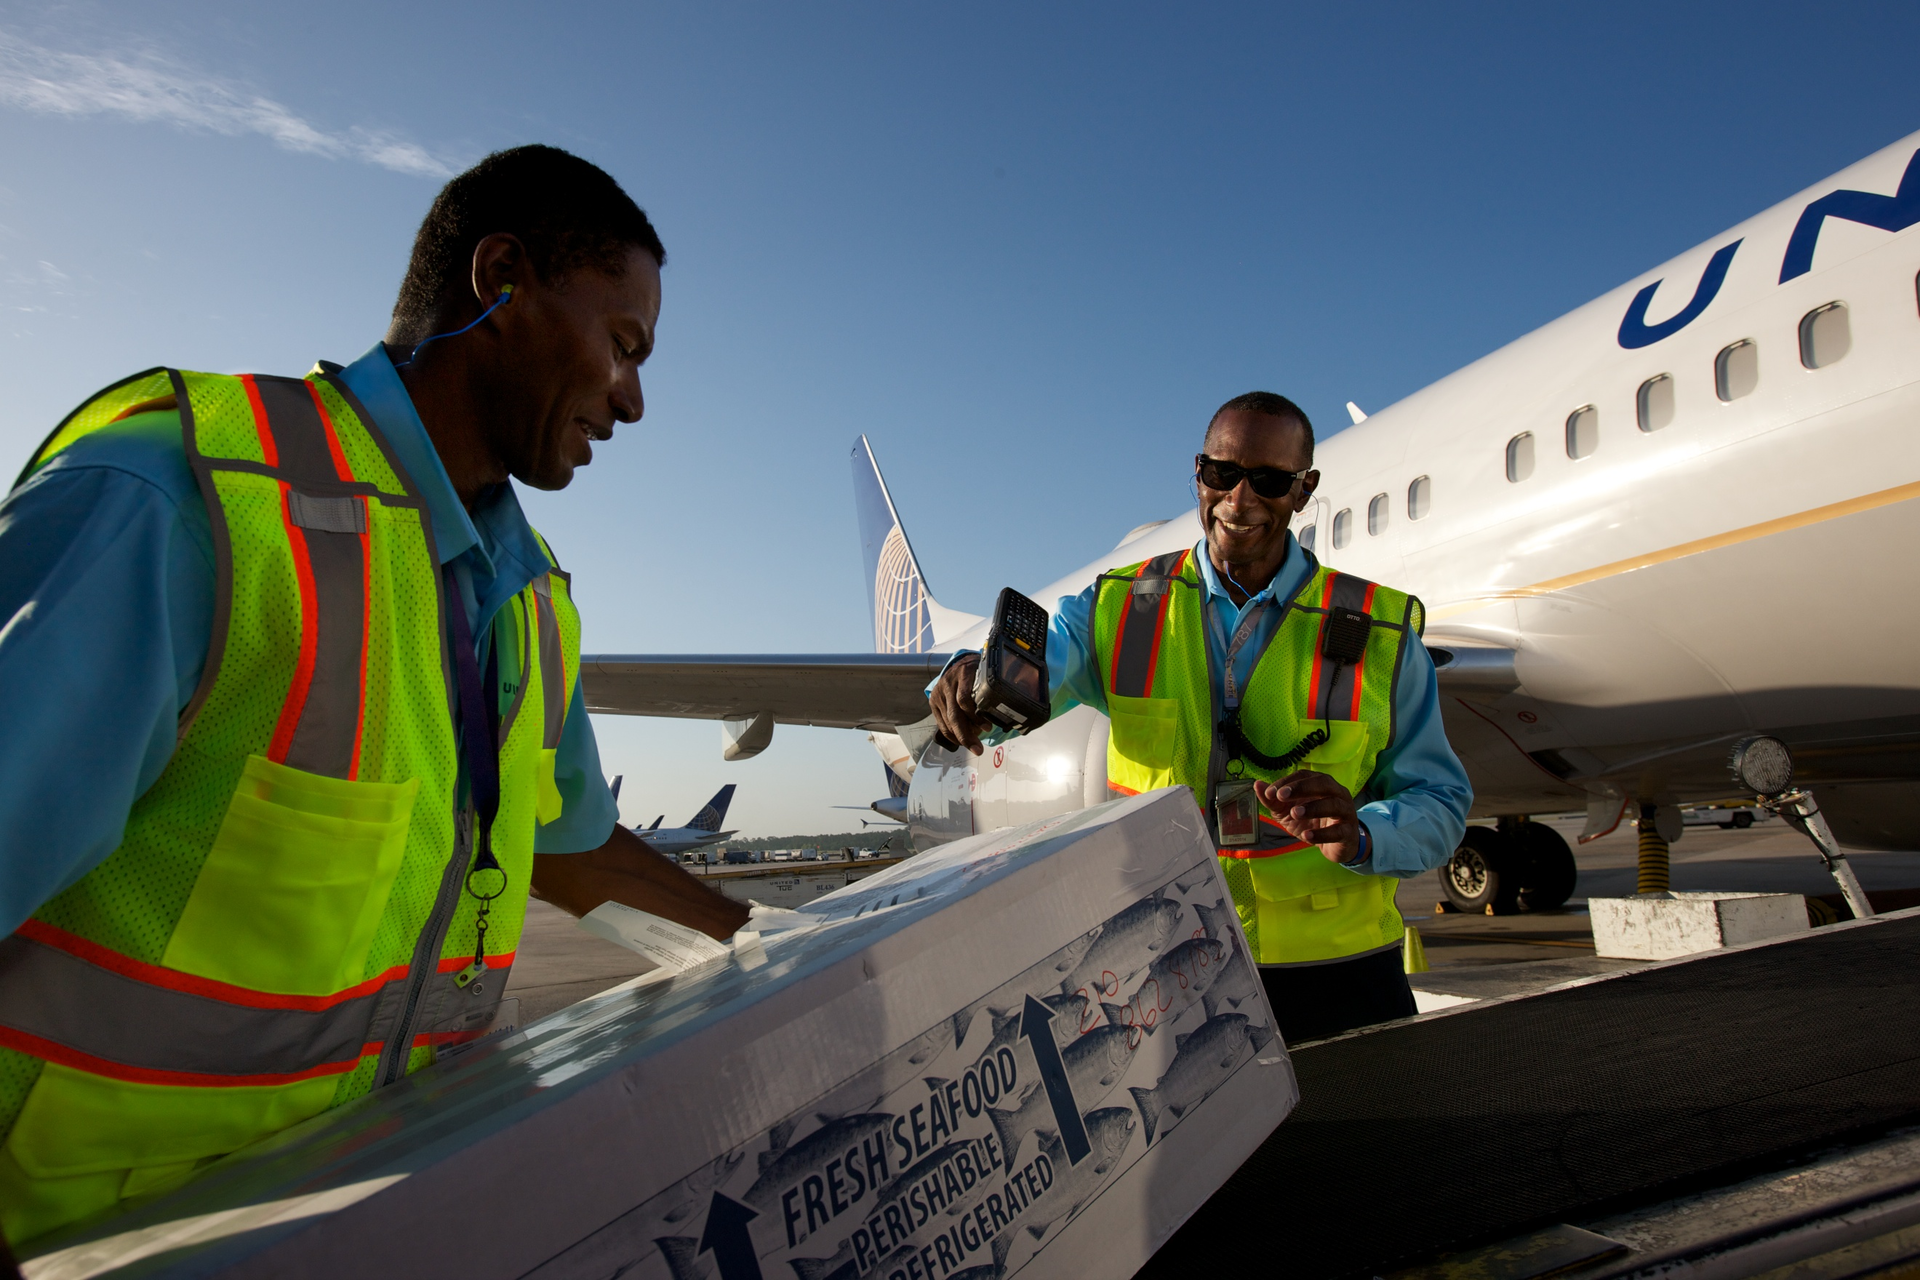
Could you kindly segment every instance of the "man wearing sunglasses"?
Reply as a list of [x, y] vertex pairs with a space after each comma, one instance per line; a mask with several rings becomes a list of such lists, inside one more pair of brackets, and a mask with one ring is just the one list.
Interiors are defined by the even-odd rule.
[[[1417, 1012], [1402, 961], [1404, 926], [1394, 903], [1398, 881], [1445, 863], [1459, 843], [1471, 797], [1470, 783], [1444, 735], [1432, 662], [1419, 639], [1424, 614], [1418, 599], [1322, 566], [1288, 531], [1317, 488], [1312, 428], [1304, 412], [1283, 396], [1255, 391], [1226, 402], [1211, 420], [1193, 471], [1204, 538], [1195, 547], [1107, 571], [1087, 590], [1057, 602], [1047, 645], [1053, 713], [1088, 704], [1110, 717], [1108, 789], [1119, 796], [1171, 785], [1189, 785], [1204, 810], [1241, 920], [1286, 1041], [1294, 1044]], [[971, 703], [975, 656], [962, 654], [928, 690], [943, 733], [977, 755], [991, 726]]]

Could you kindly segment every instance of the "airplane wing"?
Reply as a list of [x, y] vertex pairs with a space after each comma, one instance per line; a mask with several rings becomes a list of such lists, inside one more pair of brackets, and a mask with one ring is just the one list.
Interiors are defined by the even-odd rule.
[[924, 720], [929, 713], [924, 688], [945, 665], [949, 654], [860, 654], [784, 655], [584, 655], [580, 666], [584, 697], [588, 712], [684, 718], [741, 720], [770, 712], [776, 723], [892, 731], [899, 725]]
[[[949, 654], [920, 654], [711, 655], [587, 655], [582, 658], [581, 675], [588, 712], [681, 718], [742, 720], [770, 712], [777, 723], [890, 731], [925, 719], [930, 714], [923, 689], [945, 665]], [[1514, 688], [1513, 650], [1448, 642], [1429, 644], [1443, 692], [1496, 692]]]

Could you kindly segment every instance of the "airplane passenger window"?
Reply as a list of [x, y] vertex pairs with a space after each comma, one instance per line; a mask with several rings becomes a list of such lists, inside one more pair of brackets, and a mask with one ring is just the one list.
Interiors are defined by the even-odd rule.
[[1368, 508], [1368, 530], [1370, 535], [1376, 536], [1385, 531], [1388, 523], [1389, 509], [1389, 496], [1382, 492], [1371, 499]]
[[1758, 378], [1757, 347], [1751, 340], [1742, 340], [1723, 349], [1715, 359], [1716, 393], [1721, 402], [1730, 402], [1751, 394], [1757, 386]]
[[1800, 355], [1803, 366], [1809, 369], [1817, 369], [1837, 362], [1849, 352], [1851, 343], [1848, 309], [1843, 302], [1833, 302], [1809, 312], [1800, 322], [1799, 331]]
[[1534, 465], [1534, 441], [1531, 431], [1515, 436], [1506, 446], [1506, 476], [1509, 482], [1517, 483], [1526, 480], [1532, 474]]
[[1351, 540], [1353, 516], [1352, 509], [1343, 509], [1336, 514], [1333, 521], [1332, 540], [1335, 549], [1344, 548]]
[[1308, 526], [1299, 532], [1298, 540], [1303, 549], [1310, 551], [1314, 549], [1317, 532], [1317, 523]]
[[1408, 519], [1415, 521], [1422, 519], [1429, 513], [1431, 498], [1431, 482], [1428, 476], [1417, 477], [1409, 486], [1407, 497]]
[[1598, 418], [1597, 407], [1586, 406], [1573, 412], [1566, 420], [1565, 439], [1567, 456], [1572, 459], [1582, 459], [1590, 455], [1596, 450], [1598, 442]]
[[1674, 397], [1673, 380], [1669, 375], [1663, 374], [1649, 379], [1640, 386], [1637, 396], [1637, 422], [1641, 432], [1651, 432], [1659, 430], [1670, 424], [1674, 417]]

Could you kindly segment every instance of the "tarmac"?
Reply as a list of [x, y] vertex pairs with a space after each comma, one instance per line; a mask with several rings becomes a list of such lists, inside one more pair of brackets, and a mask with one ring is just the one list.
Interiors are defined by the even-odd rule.
[[[1637, 875], [1637, 834], [1628, 823], [1584, 847], [1576, 843], [1584, 819], [1570, 817], [1546, 820], [1573, 845], [1580, 872], [1574, 895], [1562, 910], [1495, 917], [1439, 913], [1435, 906], [1442, 898], [1437, 871], [1403, 881], [1397, 896], [1404, 918], [1421, 933], [1430, 970], [1411, 979], [1424, 1012], [1463, 1001], [1513, 996], [1600, 974], [1646, 967], [1646, 962], [1602, 959], [1594, 955], [1586, 907], [1588, 897], [1632, 895]], [[1838, 892], [1807, 839], [1776, 820], [1743, 831], [1691, 826], [1671, 848], [1671, 883], [1679, 891], [1797, 892], [1817, 897]], [[531, 901], [507, 995], [520, 1000], [520, 1026], [629, 980], [646, 967], [634, 953], [580, 930], [572, 917], [547, 903]], [[1850, 860], [1867, 891], [1920, 889], [1920, 852], [1850, 851]], [[784, 863], [752, 868], [779, 876], [848, 868], [846, 863]], [[726, 876], [744, 889], [754, 878]], [[862, 871], [877, 864], [852, 864]]]
[[[1544, 819], [1572, 845], [1580, 874], [1573, 897], [1560, 910], [1501, 916], [1478, 916], [1439, 912], [1436, 905], [1444, 898], [1436, 871], [1404, 881], [1397, 895], [1402, 914], [1421, 934], [1430, 971], [1410, 977], [1423, 1013], [1469, 999], [1487, 999], [1527, 993], [1586, 977], [1647, 967], [1649, 962], [1598, 958], [1594, 953], [1586, 905], [1589, 897], [1633, 895], [1637, 877], [1637, 831], [1624, 821], [1615, 831], [1584, 846], [1576, 843], [1584, 818]], [[1818, 897], [1839, 892], [1808, 840], [1776, 820], [1743, 831], [1691, 826], [1670, 848], [1671, 886], [1675, 891], [1788, 892]], [[1849, 851], [1849, 859], [1868, 893], [1920, 888], [1920, 852]]]

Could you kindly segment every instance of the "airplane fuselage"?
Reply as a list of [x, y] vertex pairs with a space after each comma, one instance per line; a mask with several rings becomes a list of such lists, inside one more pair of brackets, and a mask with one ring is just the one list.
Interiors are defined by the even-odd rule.
[[[1873, 848], [1920, 844], [1920, 564], [1920, 278], [1920, 136], [1916, 134], [1321, 443], [1322, 488], [1294, 528], [1330, 566], [1418, 594], [1428, 607], [1427, 645], [1439, 659], [1478, 649], [1511, 656], [1509, 680], [1442, 681], [1447, 729], [1474, 782], [1476, 816], [1590, 811], [1589, 834], [1608, 828], [1629, 802], [1674, 804], [1732, 797], [1725, 759], [1734, 739], [1759, 730], [1785, 738], [1843, 841]], [[1105, 799], [1105, 719], [1082, 708], [977, 760], [932, 748], [920, 758], [909, 797], [916, 839], [925, 844]], [[1107, 556], [1030, 595], [1045, 604], [1085, 588], [1099, 572], [1198, 541], [1192, 512], [1133, 536]], [[977, 646], [985, 627], [935, 637], [941, 649]]]

